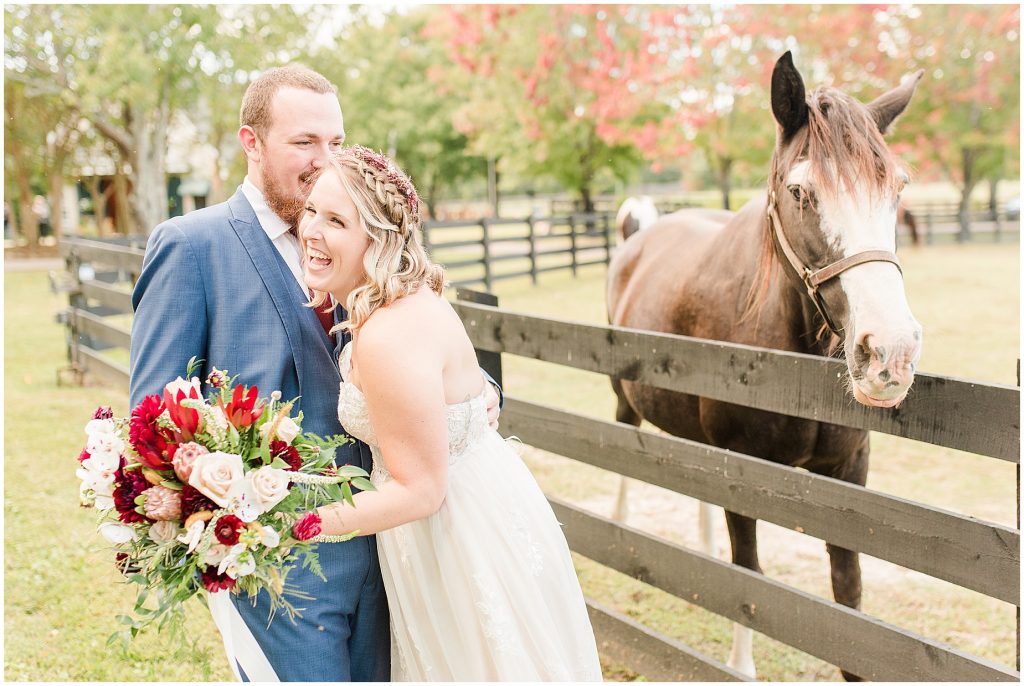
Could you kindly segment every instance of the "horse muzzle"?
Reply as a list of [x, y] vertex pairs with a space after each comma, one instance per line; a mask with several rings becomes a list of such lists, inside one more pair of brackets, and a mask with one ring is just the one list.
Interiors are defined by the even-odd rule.
[[921, 328], [915, 321], [910, 329], [896, 334], [883, 335], [870, 333], [864, 333], [857, 336], [851, 351], [848, 347], [847, 356], [852, 391], [856, 400], [866, 406], [888, 408], [895, 407], [902, 403], [911, 387], [921, 351]]

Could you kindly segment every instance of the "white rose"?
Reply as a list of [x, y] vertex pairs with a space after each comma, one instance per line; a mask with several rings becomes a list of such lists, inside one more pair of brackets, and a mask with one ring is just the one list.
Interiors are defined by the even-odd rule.
[[199, 544], [201, 538], [205, 527], [205, 522], [200, 520], [193, 523], [183, 535], [178, 536], [177, 540], [182, 543], [188, 546], [187, 552], [192, 553]]
[[238, 495], [243, 485], [243, 465], [241, 456], [220, 452], [214, 452], [200, 456], [194, 461], [188, 483], [222, 507], [228, 507], [232, 499]]
[[248, 486], [248, 491], [252, 494], [254, 502], [264, 512], [270, 510], [288, 495], [290, 482], [290, 478], [287, 472], [268, 466], [264, 466], [245, 475], [245, 479]]
[[156, 522], [150, 527], [149, 536], [154, 542], [160, 544], [175, 540], [180, 530], [178, 524], [169, 520], [161, 520]]
[[230, 547], [220, 543], [214, 543], [208, 549], [204, 557], [204, 564], [211, 565], [219, 565], [228, 555], [230, 551]]
[[127, 525], [114, 522], [105, 522], [99, 525], [98, 530], [109, 542], [116, 544], [120, 544], [139, 539], [133, 527]]
[[[301, 430], [299, 426], [289, 417], [284, 417], [278, 422], [275, 434], [276, 438], [290, 444], [297, 437]], [[260, 431], [261, 438], [265, 438], [274, 422], [270, 421], [261, 426]]]
[[114, 423], [112, 419], [92, 419], [85, 426], [85, 432], [91, 436], [95, 434], [108, 434], [113, 435], [115, 431]]
[[280, 542], [280, 537], [277, 531], [269, 526], [265, 525], [261, 527], [259, 534], [261, 543], [268, 548], [276, 548]]
[[195, 389], [195, 397], [201, 398], [201, 386], [198, 377], [193, 377], [187, 381], [179, 376], [173, 381], [169, 383], [165, 386], [165, 392], [169, 392], [172, 399], [176, 399], [178, 390], [183, 392], [185, 398], [192, 397], [191, 391]]

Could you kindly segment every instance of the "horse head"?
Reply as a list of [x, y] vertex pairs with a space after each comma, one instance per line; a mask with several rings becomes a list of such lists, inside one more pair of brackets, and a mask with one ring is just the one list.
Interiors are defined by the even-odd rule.
[[808, 93], [788, 51], [776, 62], [771, 83], [771, 106], [777, 126], [777, 141], [771, 164], [766, 232], [766, 254], [775, 254], [833, 332], [842, 339], [852, 392], [858, 401], [868, 406], [893, 407], [903, 401], [912, 383], [922, 347], [922, 328], [912, 314], [906, 298], [900, 264], [895, 255], [897, 210], [900, 193], [909, 176], [881, 138], [895, 118], [906, 108], [923, 71], [866, 105], [835, 89], [823, 87]]

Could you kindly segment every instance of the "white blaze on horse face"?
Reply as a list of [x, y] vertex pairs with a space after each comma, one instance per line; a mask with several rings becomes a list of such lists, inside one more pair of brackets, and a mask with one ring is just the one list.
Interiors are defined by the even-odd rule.
[[[921, 352], [921, 326], [913, 316], [906, 298], [902, 274], [896, 266], [887, 262], [867, 262], [844, 271], [838, 278], [848, 303], [849, 315], [845, 332], [845, 350], [855, 398], [864, 404], [887, 407], [898, 405], [909, 390]], [[849, 188], [841, 185], [836, 196], [817, 194], [821, 230], [829, 247], [842, 258], [870, 250], [895, 252], [897, 201], [895, 197], [884, 197], [865, 187]], [[808, 162], [802, 162], [794, 167], [789, 181], [814, 189]]]

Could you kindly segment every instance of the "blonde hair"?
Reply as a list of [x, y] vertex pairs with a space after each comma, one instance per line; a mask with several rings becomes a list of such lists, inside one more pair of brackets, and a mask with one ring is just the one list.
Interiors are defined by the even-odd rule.
[[250, 126], [262, 141], [272, 125], [272, 100], [280, 88], [287, 87], [309, 90], [319, 94], [331, 93], [336, 95], [337, 89], [330, 81], [316, 71], [297, 64], [268, 69], [248, 85], [243, 97], [240, 112], [240, 126]]
[[[421, 223], [418, 196], [409, 178], [390, 159], [360, 146], [345, 147], [330, 157], [327, 164], [317, 173], [316, 180], [324, 173], [334, 172], [354, 203], [364, 229], [371, 240], [363, 259], [365, 281], [350, 293], [345, 304], [348, 320], [334, 326], [331, 331], [346, 330], [355, 333], [373, 312], [417, 291], [425, 284], [438, 295], [445, 287], [444, 268], [430, 260], [420, 238]], [[315, 291], [310, 306], [318, 308], [327, 300], [327, 293]]]

